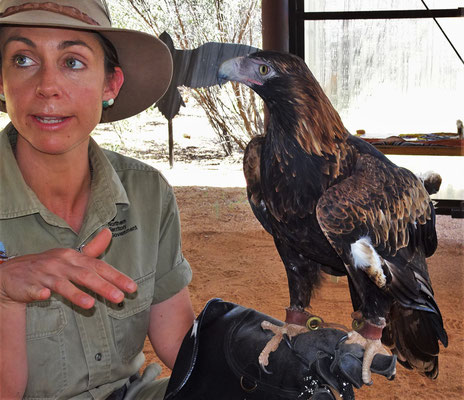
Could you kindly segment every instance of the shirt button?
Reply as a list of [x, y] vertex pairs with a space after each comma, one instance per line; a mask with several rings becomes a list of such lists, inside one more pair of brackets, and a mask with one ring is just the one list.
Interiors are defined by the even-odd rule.
[[102, 357], [102, 354], [101, 353], [97, 353], [95, 356], [95, 360], [97, 361], [101, 361]]

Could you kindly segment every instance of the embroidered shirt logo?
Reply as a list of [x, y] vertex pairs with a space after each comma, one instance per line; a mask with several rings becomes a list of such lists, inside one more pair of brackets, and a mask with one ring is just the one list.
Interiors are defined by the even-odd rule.
[[0, 264], [8, 260], [8, 256], [7, 256], [5, 247], [3, 243], [3, 242], [0, 241]]
[[112, 221], [108, 224], [113, 236], [113, 238], [125, 235], [133, 231], [138, 229], [136, 225], [129, 227], [127, 226], [127, 222], [125, 219], [121, 221]]

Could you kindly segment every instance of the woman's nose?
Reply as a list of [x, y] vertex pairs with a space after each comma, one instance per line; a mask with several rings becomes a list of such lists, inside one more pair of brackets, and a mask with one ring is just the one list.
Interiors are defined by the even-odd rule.
[[59, 81], [59, 72], [57, 69], [50, 66], [43, 65], [38, 75], [38, 79], [36, 88], [36, 92], [37, 96], [47, 98], [60, 97], [62, 93], [61, 87]]

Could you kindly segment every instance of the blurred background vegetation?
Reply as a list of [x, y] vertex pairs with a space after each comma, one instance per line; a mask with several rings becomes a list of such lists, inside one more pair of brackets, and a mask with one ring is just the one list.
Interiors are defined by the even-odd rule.
[[[112, 17], [114, 26], [145, 31], [158, 36], [165, 31], [172, 37], [176, 49], [193, 49], [207, 42], [240, 43], [261, 48], [261, 15], [260, 0], [236, 0], [232, 1], [214, 0], [111, 0], [107, 1]], [[229, 84], [220, 88], [216, 86], [202, 89], [179, 88], [186, 103], [194, 102], [201, 107], [227, 155], [231, 154], [234, 148], [244, 149], [252, 136], [263, 133], [262, 111], [263, 107], [261, 100], [249, 89], [242, 85]], [[127, 129], [123, 122], [114, 124], [116, 132]]]

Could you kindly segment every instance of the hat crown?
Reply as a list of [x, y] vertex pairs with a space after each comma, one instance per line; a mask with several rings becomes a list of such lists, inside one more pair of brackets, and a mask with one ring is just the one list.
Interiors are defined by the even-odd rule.
[[107, 6], [100, 0], [61, 0], [57, 1], [41, 0], [0, 0], [0, 20], [8, 21], [11, 23], [20, 22], [25, 13], [29, 14], [28, 21], [32, 12], [38, 24], [43, 25], [49, 23], [52, 25], [60, 20], [60, 16], [71, 17], [80, 25], [82, 23], [89, 25], [105, 27], [111, 27], [111, 22]]

